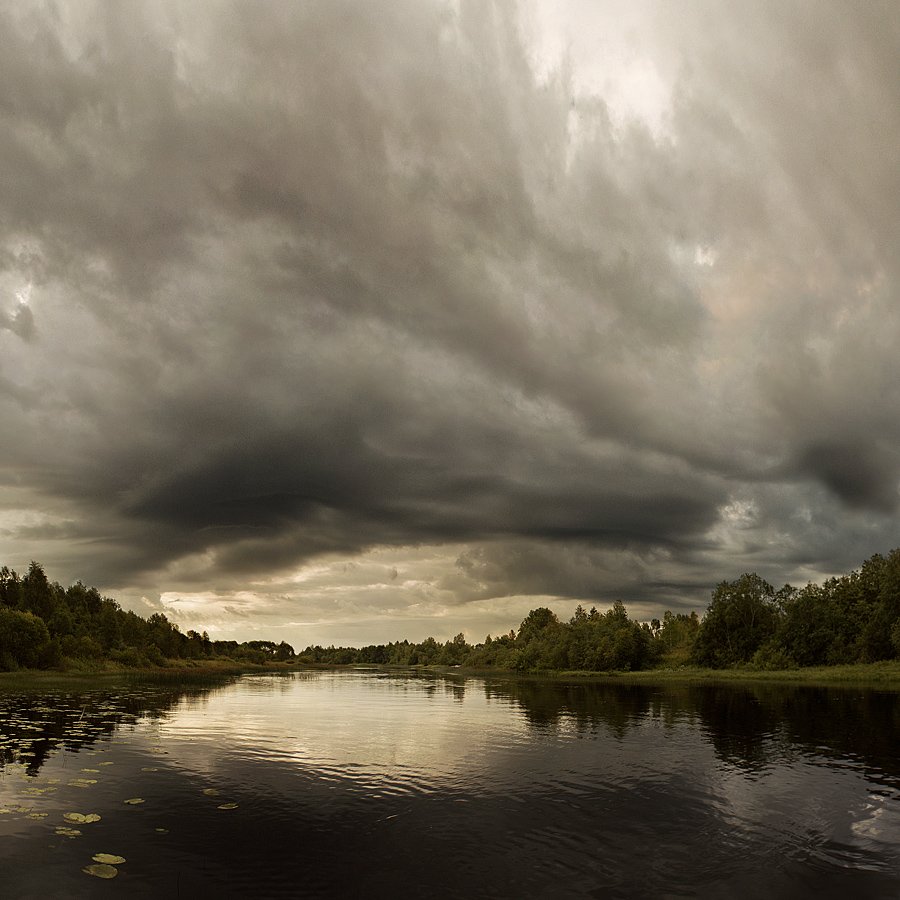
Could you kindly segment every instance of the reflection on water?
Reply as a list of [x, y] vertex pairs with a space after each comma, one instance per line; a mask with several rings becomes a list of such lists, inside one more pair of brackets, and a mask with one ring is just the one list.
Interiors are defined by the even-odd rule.
[[[6, 896], [175, 896], [214, 891], [220, 896], [289, 896], [576, 897], [661, 896], [900, 897], [900, 694], [865, 690], [754, 685], [646, 685], [467, 678], [360, 670], [246, 677], [216, 688], [177, 690], [153, 685], [75, 693], [0, 693], [0, 880]], [[97, 853], [122, 859], [111, 882], [84, 873]], [[100, 816], [98, 821], [73, 824], [72, 814]]]
[[76, 752], [86, 749], [99, 740], [107, 740], [119, 728], [133, 728], [140, 720], [151, 721], [163, 716], [177, 701], [205, 697], [210, 692], [210, 688], [190, 688], [177, 691], [145, 687], [113, 691], [66, 692], [34, 694], [0, 693], [0, 765], [18, 764], [27, 776], [36, 776], [46, 760], [61, 750]]

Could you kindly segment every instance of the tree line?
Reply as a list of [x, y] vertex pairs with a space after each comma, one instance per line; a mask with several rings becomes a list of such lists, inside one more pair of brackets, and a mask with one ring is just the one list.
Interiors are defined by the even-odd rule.
[[900, 657], [900, 548], [884, 556], [876, 554], [851, 573], [797, 589], [787, 584], [778, 590], [754, 572], [716, 585], [704, 615], [667, 611], [662, 618], [640, 623], [628, 617], [625, 606], [617, 601], [605, 612], [578, 606], [570, 620], [562, 621], [545, 606], [530, 611], [517, 630], [471, 645], [462, 633], [443, 643], [431, 637], [417, 644], [406, 640], [357, 648], [310, 646], [297, 655], [287, 642], [210, 640], [206, 632], [182, 631], [161, 612], [144, 619], [79, 581], [67, 589], [48, 580], [41, 565], [33, 561], [24, 577], [4, 566], [0, 571], [0, 669], [51, 668], [74, 662], [108, 660], [127, 666], [163, 665], [167, 659], [225, 658], [240, 662], [293, 659], [310, 664], [437, 665], [520, 671], [558, 670], [615, 671], [694, 665], [712, 668], [740, 666], [773, 669], [872, 662]]
[[430, 637], [420, 643], [401, 641], [358, 648], [309, 646], [297, 655], [300, 662], [326, 664], [436, 665], [528, 671], [552, 670], [619, 671], [690, 665], [713, 668], [745, 666], [768, 670], [872, 662], [900, 657], [900, 549], [885, 556], [875, 554], [854, 572], [800, 588], [786, 585], [777, 590], [754, 572], [716, 585], [704, 616], [667, 611], [662, 618], [641, 623], [630, 619], [621, 601], [605, 612], [578, 606], [571, 620], [562, 622], [552, 610], [542, 607], [531, 611], [517, 630], [471, 646], [462, 633], [443, 644]]
[[6, 566], [0, 567], [0, 670], [8, 671], [23, 668], [85, 667], [107, 660], [130, 668], [166, 665], [167, 660], [226, 659], [238, 662], [262, 663], [268, 660], [292, 660], [296, 654], [288, 643], [257, 640], [244, 642], [211, 640], [206, 632], [188, 631], [184, 633], [162, 613], [154, 613], [146, 619], [130, 611], [123, 610], [115, 600], [101, 595], [96, 588], [86, 586], [79, 581], [67, 588], [49, 581], [41, 564], [32, 561], [26, 574], [21, 576]]

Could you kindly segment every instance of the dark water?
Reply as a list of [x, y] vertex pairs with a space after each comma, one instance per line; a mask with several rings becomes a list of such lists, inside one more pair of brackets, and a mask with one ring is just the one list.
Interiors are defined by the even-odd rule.
[[[216, 688], [180, 690], [149, 685], [89, 692], [0, 693], [0, 896], [6, 898], [89, 897], [655, 897], [900, 897], [900, 694], [856, 689], [590, 684], [443, 677], [361, 671], [245, 677]], [[82, 872], [97, 852], [124, 857], [109, 881]], [[100, 815], [99, 822], [72, 822], [67, 813]]]

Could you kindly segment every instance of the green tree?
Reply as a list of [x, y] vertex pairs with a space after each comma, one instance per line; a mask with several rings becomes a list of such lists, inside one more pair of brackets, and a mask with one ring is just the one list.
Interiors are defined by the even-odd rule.
[[[275, 652], [275, 658], [280, 661], [287, 661], [293, 659], [295, 656], [295, 652], [293, 647], [285, 641], [280, 641]], [[209, 639], [204, 631], [202, 638], [208, 645]]]
[[861, 647], [864, 660], [871, 661], [892, 658], [897, 654], [891, 637], [894, 626], [900, 621], [900, 550], [893, 550], [881, 567], [877, 598], [861, 634]]
[[537, 638], [544, 637], [548, 632], [552, 632], [559, 628], [559, 622], [555, 613], [547, 607], [540, 607], [531, 611], [521, 624], [518, 633], [518, 641], [526, 643]]
[[693, 611], [689, 614], [672, 612], [667, 610], [664, 614], [663, 619], [659, 626], [656, 636], [658, 654], [664, 664], [671, 666], [685, 665], [691, 658], [700, 625], [700, 620], [697, 613]]
[[16, 571], [10, 569], [4, 565], [0, 570], [0, 605], [12, 608], [19, 608], [22, 604], [22, 586], [21, 581]]
[[829, 654], [831, 663], [854, 663], [871, 657], [875, 646], [871, 639], [878, 637], [873, 631], [869, 635], [870, 640], [868, 648], [865, 633], [868, 623], [872, 620], [883, 588], [887, 559], [879, 554], [875, 554], [864, 562], [858, 571], [825, 582], [823, 588], [833, 600], [839, 613], [838, 626]]
[[783, 605], [784, 612], [772, 641], [773, 649], [781, 652], [799, 666], [823, 665], [828, 663], [834, 640], [840, 629], [840, 613], [828, 591], [817, 585], [810, 584], [796, 593]]
[[106, 654], [114, 648], [118, 648], [122, 641], [122, 631], [123, 617], [117, 602], [109, 598], [103, 598], [99, 615], [96, 623], [95, 636], [100, 642]]
[[43, 620], [29, 612], [0, 607], [0, 667], [7, 669], [14, 669], [18, 667], [37, 667], [50, 641], [50, 635]]
[[736, 581], [720, 583], [714, 591], [706, 614], [701, 622], [694, 648], [694, 660], [701, 665], [718, 668], [749, 662], [757, 651], [774, 633], [777, 622], [774, 588], [758, 575], [754, 573], [741, 575]]
[[23, 579], [23, 591], [24, 605], [27, 610], [42, 618], [45, 622], [50, 620], [55, 610], [55, 605], [53, 593], [51, 586], [41, 565], [35, 561], [31, 561], [28, 572]]

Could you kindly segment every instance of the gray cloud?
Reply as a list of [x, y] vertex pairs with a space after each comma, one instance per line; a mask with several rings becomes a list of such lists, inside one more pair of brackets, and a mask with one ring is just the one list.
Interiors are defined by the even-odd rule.
[[[900, 90], [895, 76], [900, 20], [890, 5], [756, 4], [734, 9], [715, 4], [648, 5], [638, 46], [670, 82], [661, 130], [611, 114], [601, 89], [577, 82], [578, 57], [541, 75], [521, 26], [529, 7], [410, 1], [376, 7], [363, 3], [82, 4], [63, 8], [24, 4], [0, 12], [0, 165], [0, 287], [9, 297], [31, 286], [30, 302], [0, 315], [0, 433], [9, 554], [85, 567], [62, 572], [139, 593], [210, 586], [226, 592], [330, 555], [354, 557], [376, 547], [459, 546], [434, 584], [448, 604], [518, 594], [702, 605], [698, 587], [752, 566], [780, 580], [834, 571], [839, 543], [869, 555], [895, 539], [900, 407], [893, 357], [898, 335], [896, 231]], [[570, 14], [616, 17], [614, 2], [586, 12], [572, 2]], [[15, 527], [21, 509], [38, 510], [42, 520]]]
[[6, 329], [26, 341], [34, 340], [36, 332], [34, 318], [31, 310], [26, 303], [20, 300], [11, 315], [0, 310], [0, 330]]

